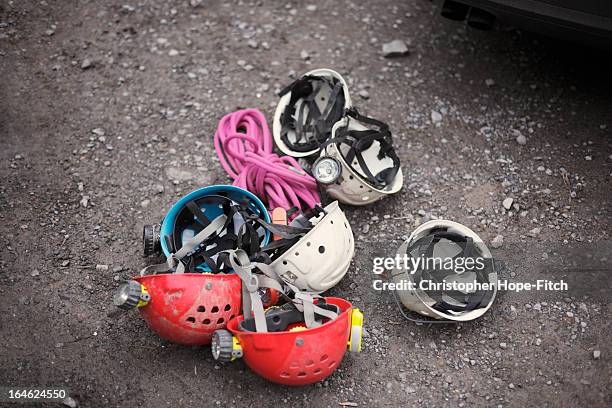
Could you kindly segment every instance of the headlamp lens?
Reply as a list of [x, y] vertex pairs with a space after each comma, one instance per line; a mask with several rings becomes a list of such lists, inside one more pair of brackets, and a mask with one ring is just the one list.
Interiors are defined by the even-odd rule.
[[339, 162], [335, 159], [331, 157], [323, 157], [318, 159], [313, 166], [313, 175], [318, 182], [322, 184], [331, 184], [335, 182], [339, 177], [341, 173], [341, 167]]
[[129, 285], [126, 281], [118, 288], [113, 298], [113, 301], [114, 305], [120, 307], [124, 305], [127, 301], [129, 296]]

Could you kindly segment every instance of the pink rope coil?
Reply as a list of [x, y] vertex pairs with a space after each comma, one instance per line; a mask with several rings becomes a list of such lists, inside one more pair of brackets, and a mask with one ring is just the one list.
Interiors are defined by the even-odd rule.
[[230, 113], [224, 116], [219, 123], [214, 139], [214, 145], [222, 166], [234, 181], [233, 185], [247, 190], [260, 197], [270, 210], [279, 207], [286, 209], [294, 207], [304, 210], [320, 203], [316, 180], [305, 172], [294, 158], [287, 156], [280, 157], [273, 152], [273, 144], [269, 129], [264, 116], [261, 112], [255, 109], [246, 109]]

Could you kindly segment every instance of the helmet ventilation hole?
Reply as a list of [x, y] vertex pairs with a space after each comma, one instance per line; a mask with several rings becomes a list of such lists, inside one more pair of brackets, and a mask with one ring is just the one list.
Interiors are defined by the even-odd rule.
[[235, 318], [235, 316], [233, 313], [230, 317], [230, 320]]
[[287, 378], [291, 375], [287, 372], [282, 372], [281, 371], [280, 376], [284, 378]]
[[295, 252], [295, 256], [299, 256], [299, 252]]
[[333, 220], [330, 220], [330, 223], [333, 224], [334, 224]]
[[325, 251], [325, 247], [323, 246], [319, 246], [318, 250], [319, 252], [319, 253], [323, 254]]
[[352, 180], [355, 178], [351, 175], [349, 175], [349, 179]]
[[193, 317], [188, 317], [186, 320], [191, 323], [195, 323], [196, 319]]
[[329, 368], [332, 368], [336, 363], [335, 359], [334, 361], [333, 359], [328, 365]]
[[305, 377], [306, 375], [307, 374], [303, 371], [300, 372], [296, 375], [299, 377]]
[[206, 310], [204, 306], [198, 306], [197, 311], [201, 313], [205, 312]]
[[320, 361], [323, 362], [327, 360], [328, 359], [328, 355], [325, 354], [321, 356]]
[[226, 304], [226, 306], [224, 308], [225, 311], [229, 311], [231, 310], [231, 306], [228, 304]]
[[211, 308], [211, 313], [215, 313], [219, 312], [219, 308], [217, 306], [213, 306], [212, 310]]
[[282, 261], [283, 265], [287, 265], [288, 262], [284, 260]]
[[314, 361], [310, 360], [307, 360], [305, 364], [306, 367], [310, 367], [314, 365]]
[[209, 319], [204, 319], [202, 322], [202, 324], [207, 325], [211, 323], [211, 320]]
[[311, 246], [311, 242], [307, 242], [306, 244], [308, 247]]
[[218, 326], [219, 325], [224, 323], [224, 319], [223, 318], [219, 318], [217, 321]]
[[314, 371], [314, 374], [317, 374], [321, 373], [322, 370], [320, 368], [316, 368]]

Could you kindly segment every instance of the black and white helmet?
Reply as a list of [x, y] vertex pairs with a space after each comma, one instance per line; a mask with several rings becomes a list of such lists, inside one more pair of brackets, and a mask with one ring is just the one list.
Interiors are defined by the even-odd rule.
[[332, 130], [332, 137], [324, 144], [319, 157], [312, 167], [312, 174], [331, 197], [345, 203], [353, 205], [365, 205], [376, 201], [387, 195], [397, 193], [403, 186], [403, 175], [400, 166], [400, 161], [392, 146], [392, 136], [387, 124], [360, 114], [353, 108], [346, 112], [346, 116], [335, 124]]
[[284, 154], [294, 157], [307, 157], [318, 153], [323, 143], [331, 137], [332, 128], [344, 115], [345, 111], [353, 107], [346, 82], [339, 73], [330, 69], [323, 68], [313, 70], [307, 73], [282, 90], [280, 94], [281, 98], [275, 112], [273, 123], [273, 130], [274, 142]]
[[[452, 321], [468, 321], [480, 317], [491, 307], [497, 292], [497, 279], [496, 264], [489, 249], [475, 232], [461, 224], [445, 220], [432, 220], [418, 227], [398, 249], [398, 255], [403, 258], [405, 254], [410, 258], [422, 258], [424, 263], [420, 267], [410, 271], [403, 269], [396, 269], [390, 278], [397, 284], [403, 281], [412, 281], [416, 287], [413, 291], [408, 289], [396, 291], [402, 304], [409, 310], [431, 318]], [[444, 289], [425, 290], [421, 283], [444, 284]], [[433, 259], [450, 259], [451, 268], [442, 267], [442, 263], [426, 262]], [[472, 267], [468, 268], [465, 259], [473, 258]], [[475, 290], [465, 290], [469, 283]], [[456, 265], [463, 265], [460, 269]]]

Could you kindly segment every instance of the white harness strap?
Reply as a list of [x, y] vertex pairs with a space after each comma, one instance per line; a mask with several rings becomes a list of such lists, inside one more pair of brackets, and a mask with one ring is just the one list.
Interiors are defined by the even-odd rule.
[[211, 220], [210, 224], [196, 235], [188, 240], [177, 252], [168, 256], [165, 263], [152, 265], [143, 268], [140, 273], [141, 276], [152, 273], [166, 272], [171, 270], [176, 266], [176, 273], [185, 273], [185, 265], [180, 260], [191, 252], [205, 240], [225, 225], [227, 219], [227, 215], [221, 215], [212, 221]]

